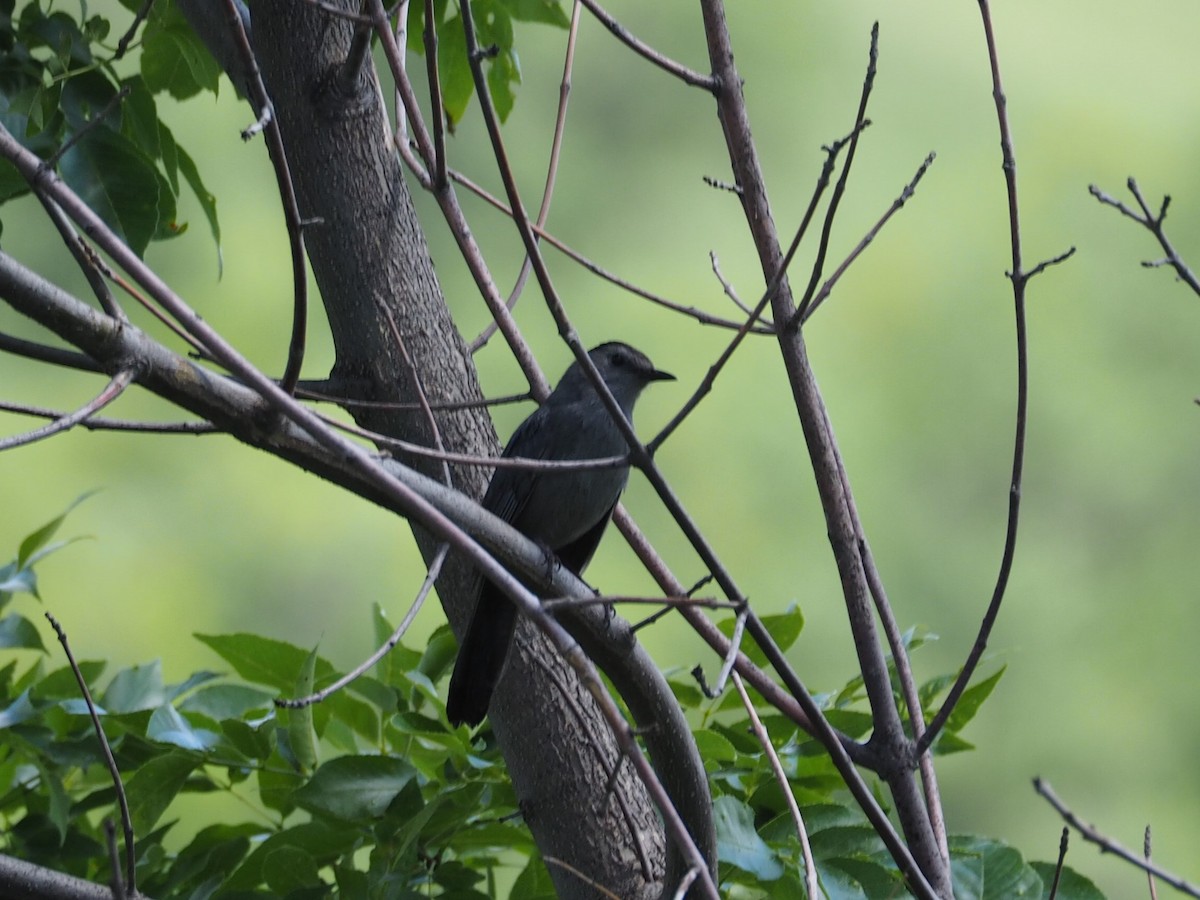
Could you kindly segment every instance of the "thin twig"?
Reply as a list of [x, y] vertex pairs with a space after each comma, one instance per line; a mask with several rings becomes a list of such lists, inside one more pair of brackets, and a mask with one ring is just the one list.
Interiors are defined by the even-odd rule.
[[906, 203], [914, 194], [917, 186], [937, 157], [932, 151], [919, 166], [913, 178], [905, 187], [881, 217], [869, 230], [812, 298], [809, 304], [797, 310], [790, 324], [806, 322], [828, 297], [837, 283], [850, 267], [876, 238], [886, 224]]
[[121, 874], [121, 865], [119, 851], [117, 846], [115, 826], [110, 817], [105, 817], [102, 824], [109, 860], [111, 876], [110, 885], [112, 892], [113, 900], [124, 900], [128, 896], [125, 889], [124, 881]]
[[877, 70], [878, 54], [879, 24], [876, 20], [871, 30], [868, 67], [865, 75], [855, 120], [857, 126], [847, 151], [845, 162], [830, 199], [809, 280], [801, 299], [793, 321], [803, 321], [807, 309], [813, 298], [814, 291], [823, 271], [833, 226], [848, 180], [862, 127], [867, 122], [866, 113]]
[[[92, 416], [78, 423], [76, 427], [81, 427], [90, 431], [115, 431], [162, 434], [192, 434], [197, 435], [222, 433], [216, 426], [209, 422], [167, 422], [163, 423], [123, 420]], [[0, 400], [0, 411], [40, 418], [53, 419], [57, 420], [67, 415], [61, 411], [43, 407]]]
[[1200, 886], [1193, 885], [1139, 855], [1098, 831], [1095, 827], [1084, 822], [1058, 797], [1048, 783], [1039, 777], [1033, 780], [1034, 789], [1040, 795], [1058, 812], [1060, 816], [1086, 840], [1097, 845], [1103, 852], [1110, 853], [1153, 876], [1158, 878], [1177, 890], [1190, 896], [1200, 898]]
[[80, 352], [42, 344], [0, 332], [0, 351], [41, 362], [81, 371], [94, 372], [103, 372], [102, 368], [94, 359]]
[[554, 611], [564, 608], [578, 608], [583, 606], [596, 605], [614, 606], [621, 604], [663, 606], [667, 608], [692, 607], [715, 609], [736, 609], [740, 605], [712, 598], [697, 598], [689, 596], [642, 596], [620, 595], [597, 595], [592, 597], [566, 597], [550, 598], [543, 601], [543, 605], [547, 610]]
[[714, 695], [719, 695], [723, 693], [741, 648], [748, 608], [746, 604], [742, 604], [735, 618], [734, 625], [730, 640], [730, 647], [723, 662], [713, 689]]
[[102, 123], [104, 119], [114, 111], [129, 95], [131, 91], [130, 86], [126, 85], [121, 88], [105, 105], [99, 112], [73, 133], [45, 159], [42, 165], [47, 169], [53, 169], [64, 156], [83, 138]]
[[1047, 900], [1056, 900], [1058, 890], [1068, 848], [1070, 831], [1068, 827], [1064, 826], [1061, 833], [1059, 850], [1054, 874], [1054, 878], [1047, 896]]
[[424, 164], [416, 158], [406, 144], [396, 143], [401, 156], [424, 187], [435, 197], [467, 267], [493, 319], [499, 321], [500, 329], [530, 385], [536, 399], [541, 400], [549, 395], [549, 385], [504, 301], [487, 266], [469, 223], [449, 182], [436, 191], [429, 170], [434, 165], [435, 154], [430, 136], [423, 120], [415, 92], [405, 69], [403, 56], [392, 32], [381, 0], [368, 0], [377, 32], [413, 133], [413, 137]]
[[1127, 187], [1138, 202], [1141, 209], [1141, 214], [1135, 211], [1120, 201], [1104, 192], [1094, 184], [1089, 186], [1089, 191], [1099, 202], [1113, 207], [1148, 230], [1154, 237], [1166, 255], [1165, 259], [1154, 261], [1143, 261], [1143, 267], [1154, 268], [1166, 265], [1174, 269], [1179, 279], [1185, 282], [1194, 293], [1200, 296], [1200, 280], [1182, 258], [1166, 234], [1164, 224], [1171, 199], [1169, 195], [1165, 195], [1157, 215], [1151, 212], [1135, 179], [1131, 177], [1127, 181]]
[[[1032, 273], [1024, 270], [1017, 186], [1017, 171], [1006, 100], [1002, 84], [998, 54], [988, 0], [978, 0], [990, 64], [1002, 154], [1002, 166], [1007, 192], [1012, 264], [1009, 274], [1013, 290], [1017, 361], [1017, 408], [1005, 539], [999, 570], [993, 592], [975, 641], [957, 677], [941, 707], [917, 742], [917, 751], [922, 754], [929, 749], [947, 722], [982, 658], [1005, 595], [1014, 560], [1018, 528], [1028, 412], [1028, 354], [1026, 308], [1026, 286], [1032, 275], [1045, 269], [1041, 264]], [[1062, 262], [1073, 253], [1073, 249], [1055, 259]]]
[[[543, 229], [548, 218], [561, 155], [562, 142], [565, 132], [566, 115], [571, 88], [581, 8], [580, 0], [574, 1], [569, 29], [551, 149], [541, 203], [535, 225], [536, 230]], [[505, 304], [509, 312], [513, 310], [520, 297], [532, 268], [532, 262], [527, 253], [523, 258], [514, 286]], [[493, 319], [482, 332], [470, 343], [469, 348], [472, 354], [484, 346], [499, 328], [499, 323]]]
[[732, 285], [725, 277], [721, 271], [717, 255], [714, 251], [710, 251], [709, 255], [712, 270], [719, 283], [722, 285], [723, 291], [727, 297], [731, 300], [738, 309], [748, 316], [754, 316], [753, 310], [743, 302]]
[[578, 878], [598, 893], [612, 900], [622, 900], [619, 896], [590, 877], [576, 867], [565, 861], [552, 856], [548, 856], [543, 859], [549, 865], [553, 865], [566, 871]]
[[[715, 100], [734, 177], [742, 189], [739, 197], [765, 278], [779, 281], [772, 298], [777, 340], [811, 459], [848, 612], [855, 631], [855, 643], [874, 717], [873, 744], [896, 744], [905, 739], [886, 664], [875, 630], [866, 583], [860, 569], [854, 536], [847, 520], [840, 484], [829, 462], [839, 453], [833, 436], [820, 417], [823, 405], [799, 330], [789, 332], [778, 327], [793, 317], [795, 305], [754, 139], [730, 36], [726, 9], [721, 0], [700, 0], [710, 63], [721, 85]], [[751, 613], [746, 625], [812, 723], [815, 734], [828, 751], [836, 767], [907, 880], [909, 890], [924, 900], [951, 893], [949, 871], [942, 864], [922, 802], [913, 796], [911, 778], [893, 767], [886, 775], [909, 841], [902, 839], [850, 759], [849, 753], [760, 620]], [[873, 752], [869, 746], [857, 752]]]
[[[669, 299], [639, 286], [611, 272], [573, 248], [543, 228], [531, 223], [531, 228], [538, 238], [565, 255], [591, 273], [617, 287], [659, 306], [695, 319], [698, 323], [736, 330], [742, 326], [741, 322], [711, 315], [699, 309]], [[512, 217], [511, 207], [463, 174], [451, 169], [449, 177], [507, 216]], [[773, 328], [768, 325], [760, 325], [750, 329], [753, 334], [773, 334]]]
[[594, 0], [581, 0], [590, 12], [619, 40], [640, 56], [689, 85], [702, 88], [713, 93], [717, 87], [716, 79], [711, 75], [704, 75], [670, 59], [636, 37], [605, 10]]
[[155, 0], [146, 0], [137, 12], [133, 21], [127, 30], [119, 40], [113, 56], [113, 61], [119, 60], [124, 56], [133, 40], [139, 27], [149, 14]]
[[[387, 322], [395, 344], [409, 370], [413, 391], [416, 395], [421, 414], [430, 430], [435, 450], [439, 452], [446, 452], [437, 420], [429, 404], [423, 382], [409, 352], [408, 348], [390, 308], [380, 297], [376, 297], [376, 306]], [[449, 465], [443, 460], [440, 465], [444, 485], [451, 486], [452, 480]]]
[[439, 68], [436, 17], [437, 9], [435, 4], [426, 2], [423, 33], [431, 113], [433, 117], [433, 146], [434, 158], [430, 170], [431, 188], [434, 192], [444, 190], [447, 184], [447, 163], [445, 133], [445, 122]]
[[[739, 327], [737, 332], [715, 362], [710, 366], [700, 384], [675, 415], [647, 445], [652, 456], [712, 389], [718, 376], [748, 333], [753, 331], [756, 323], [763, 314], [785, 277], [788, 267], [811, 223], [820, 199], [827, 188], [839, 153], [852, 137], [866, 126], [866, 122], [857, 124], [851, 134], [823, 148], [826, 157], [808, 204], [781, 264], [754, 308], [749, 310], [747, 319]], [[775, 328], [768, 326], [773, 333]]]
[[97, 396], [73, 412], [59, 417], [52, 422], [38, 429], [0, 439], [0, 451], [8, 450], [16, 447], [27, 445], [65, 431], [86, 420], [119, 397], [134, 379], [134, 370], [123, 370], [115, 375]]
[[[336, 404], [345, 408], [405, 411], [412, 411], [421, 408], [418, 403], [410, 401], [383, 401], [358, 399], [325, 392], [317, 389], [316, 385], [344, 385], [344, 381], [338, 379], [315, 380], [302, 380], [297, 388], [296, 396], [305, 399]], [[440, 411], [456, 411], [524, 402], [533, 399], [529, 391], [476, 400], [429, 402], [430, 409]], [[3, 344], [3, 335], [0, 335], [0, 350], [7, 349]]]
[[505, 468], [531, 471], [552, 472], [567, 472], [619, 468], [628, 466], [630, 461], [629, 455], [594, 458], [581, 460], [552, 460], [523, 457], [493, 457], [459, 453], [437, 449], [395, 438], [323, 415], [318, 414], [326, 424], [343, 432], [368, 439], [382, 448], [424, 458], [463, 465], [496, 469]]
[[[1147, 825], [1144, 833], [1143, 852], [1143, 856], [1146, 862], [1150, 864], [1151, 858], [1151, 826]], [[1153, 873], [1148, 871], [1147, 872], [1148, 887], [1150, 900], [1157, 900], [1157, 891]]]
[[[224, 0], [228, 27], [242, 60], [246, 84], [251, 94], [249, 98], [255, 108], [262, 110], [266, 120], [264, 134], [284, 213], [291, 257], [293, 296], [292, 326], [285, 369], [280, 384], [285, 393], [293, 393], [301, 371], [305, 354], [308, 310], [306, 254], [303, 231], [304, 227], [282, 135], [277, 119], [273, 115], [273, 106], [260, 73], [236, 0]], [[243, 131], [243, 139], [248, 140], [251, 135]], [[359, 32], [366, 31], [360, 24]], [[369, 42], [369, 30], [365, 36]]]
[[128, 321], [127, 317], [109, 288], [99, 267], [94, 264], [98, 255], [86, 244], [59, 207], [42, 193], [38, 192], [36, 196], [59, 233], [80, 270], [88, 282], [102, 309], [110, 316], [120, 321]]
[[819, 889], [815, 864], [809, 839], [804, 821], [789, 780], [767, 731], [762, 723], [740, 676], [735, 672], [732, 676], [732, 680], [750, 720], [751, 727], [765, 752], [794, 822], [800, 844], [804, 864], [806, 896], [810, 900], [818, 900], [821, 896]]
[[[66, 632], [56, 618], [48, 611], [44, 614], [55, 632], [66, 656], [88, 710], [100, 747], [113, 782], [122, 822], [126, 861], [125, 884], [129, 895], [136, 896], [136, 859], [133, 829], [129, 807], [119, 770], [103, 729], [98, 712], [85, 679], [71, 651]], [[114, 878], [120, 879], [119, 872], [114, 872]]]
[[689, 889], [701, 872], [698, 867], [693, 866], [684, 874], [673, 896], [673, 900], [684, 900]]
[[415, 598], [402, 620], [387, 640], [368, 657], [352, 670], [323, 689], [299, 698], [275, 698], [274, 705], [279, 708], [294, 709], [306, 707], [322, 701], [354, 681], [374, 666], [396, 646], [411, 625], [433, 587], [440, 572], [448, 551], [448, 544], [442, 543], [438, 548], [428, 568], [427, 574]]

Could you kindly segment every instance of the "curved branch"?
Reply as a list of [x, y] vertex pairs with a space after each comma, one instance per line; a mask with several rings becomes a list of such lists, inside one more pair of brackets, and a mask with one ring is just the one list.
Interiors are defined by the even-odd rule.
[[118, 398], [134, 379], [134, 371], [127, 368], [117, 373], [95, 398], [69, 414], [62, 415], [49, 424], [29, 432], [0, 439], [0, 451], [30, 444], [68, 430], [86, 420]]
[[[1043, 264], [1028, 272], [1024, 269], [1017, 185], [1017, 173], [1006, 99], [1002, 83], [997, 49], [988, 0], [978, 0], [989, 58], [1002, 155], [1002, 162], [1008, 202], [1012, 267], [1009, 275], [1013, 290], [1017, 362], [1017, 402], [1014, 444], [1005, 539], [999, 570], [991, 598], [972, 648], [945, 700], [918, 742], [918, 753], [929, 749], [949, 719], [982, 658], [1005, 595], [1014, 560], [1018, 529], [1026, 438], [1028, 399], [1028, 362], [1026, 308], [1026, 287], [1030, 278], [1044, 270]], [[1047, 264], [1064, 260], [1072, 254], [1071, 250]]]

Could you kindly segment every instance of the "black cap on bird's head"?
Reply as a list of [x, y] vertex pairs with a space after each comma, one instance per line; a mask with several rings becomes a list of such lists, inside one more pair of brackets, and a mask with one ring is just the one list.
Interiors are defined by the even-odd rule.
[[[674, 380], [674, 376], [669, 373], [656, 369], [647, 356], [629, 345], [619, 342], [608, 342], [593, 348], [588, 355], [606, 385], [628, 417], [631, 412], [632, 406], [645, 387], [653, 381]], [[568, 367], [547, 403], [572, 403], [596, 396], [593, 386], [579, 361], [575, 361]]]

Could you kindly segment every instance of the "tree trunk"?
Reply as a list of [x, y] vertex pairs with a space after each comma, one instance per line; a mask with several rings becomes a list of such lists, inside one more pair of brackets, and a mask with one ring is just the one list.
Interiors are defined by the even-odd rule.
[[[474, 366], [444, 302], [391, 138], [371, 60], [349, 80], [340, 74], [351, 40], [353, 25], [311, 5], [290, 0], [266, 0], [254, 3], [253, 33], [256, 53], [282, 130], [303, 218], [321, 220], [305, 229], [305, 240], [337, 349], [333, 377], [351, 387], [360, 399], [415, 402], [418, 383], [432, 403], [478, 400], [481, 395]], [[506, 676], [502, 679], [492, 706], [491, 723], [502, 748], [524, 815], [543, 856], [563, 861], [622, 898], [655, 896], [664, 873], [664, 840], [658, 818], [631, 766], [623, 764], [590, 696], [546, 640], [523, 621]], [[436, 412], [437, 431], [446, 450], [495, 456], [499, 445], [485, 409]], [[451, 623], [461, 635], [474, 595], [475, 572], [451, 558], [443, 570], [437, 589]], [[351, 409], [361, 425], [406, 440], [433, 446], [433, 431], [421, 412]], [[559, 897], [590, 898], [602, 895], [563, 866], [548, 865]], [[471, 496], [481, 497], [487, 478], [486, 469], [451, 466], [453, 485]], [[416, 527], [415, 537], [427, 561], [436, 547], [432, 539]], [[412, 464], [434, 477], [440, 477], [441, 464], [413, 459]]]

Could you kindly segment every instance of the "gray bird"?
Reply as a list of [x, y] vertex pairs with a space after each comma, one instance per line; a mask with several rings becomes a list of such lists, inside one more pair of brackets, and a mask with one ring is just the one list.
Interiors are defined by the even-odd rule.
[[[628, 478], [628, 466], [613, 468], [554, 472], [512, 468], [497, 468], [482, 502], [485, 508], [552, 552], [563, 566], [579, 576], [591, 559]], [[575, 460], [624, 455], [628, 450], [627, 442], [578, 362], [573, 362], [546, 401], [516, 429], [502, 456], [552, 460]], [[478, 725], [485, 716], [505, 662], [518, 617], [517, 609], [500, 589], [484, 579], [449, 684], [447, 715], [450, 723]], [[589, 356], [627, 419], [632, 417], [633, 405], [650, 382], [675, 379], [671, 374], [657, 370], [645, 355], [624, 343], [608, 342], [589, 351]]]

